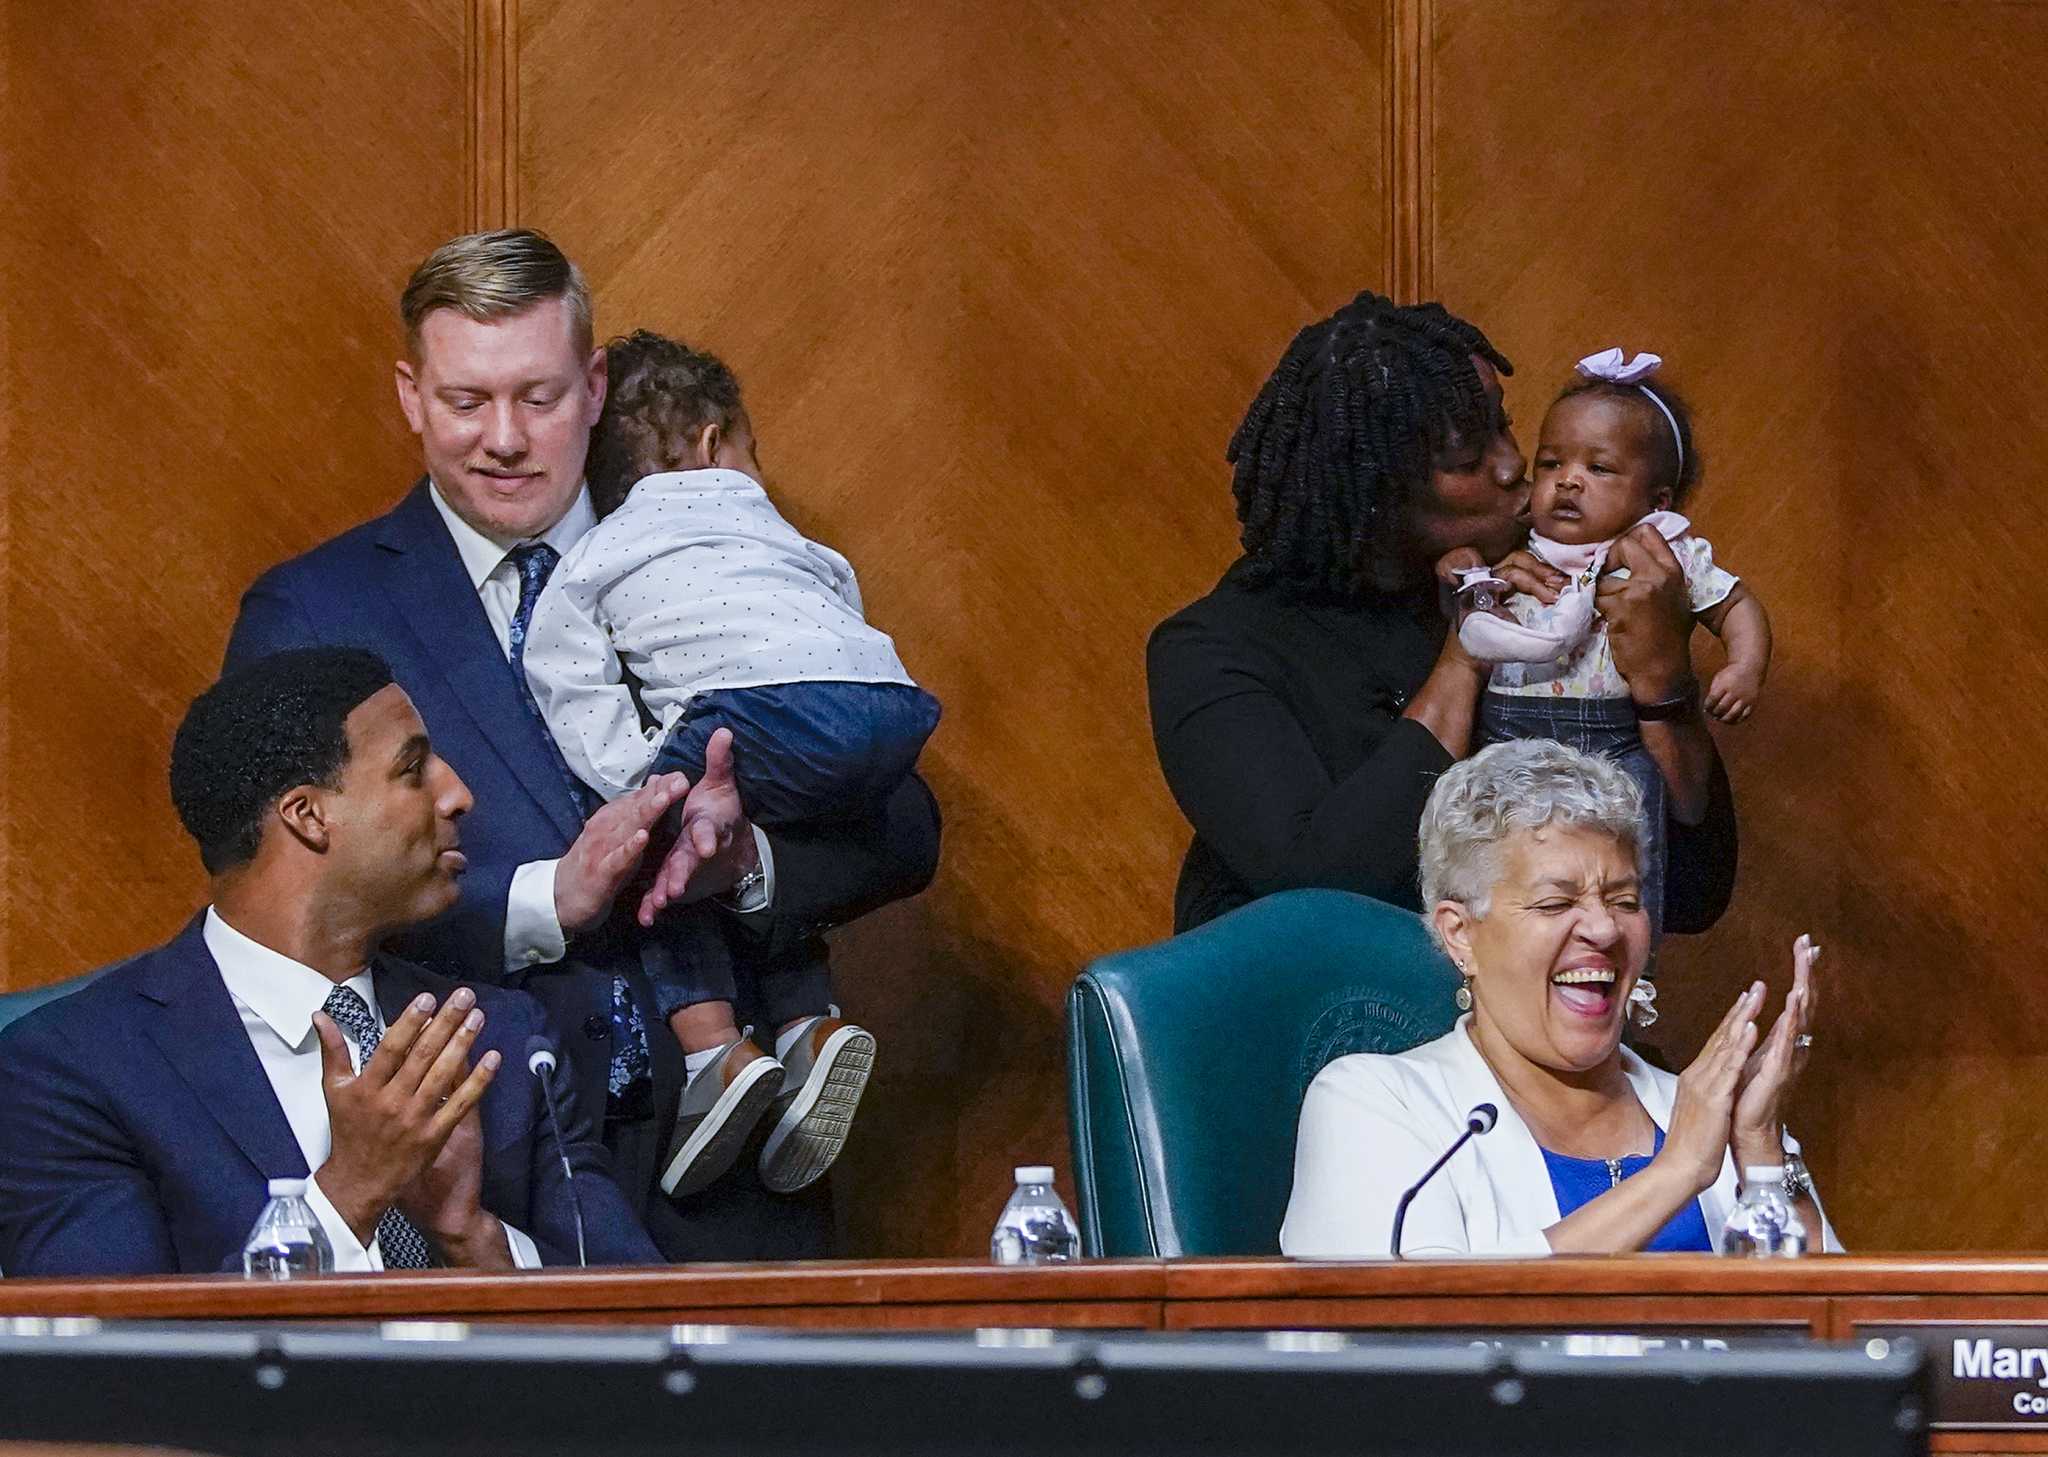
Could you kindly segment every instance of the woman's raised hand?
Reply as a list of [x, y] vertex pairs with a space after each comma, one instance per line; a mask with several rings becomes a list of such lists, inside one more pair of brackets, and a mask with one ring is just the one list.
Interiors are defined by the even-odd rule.
[[1637, 703], [1652, 703], [1678, 696], [1693, 679], [1688, 648], [1693, 622], [1683, 568], [1669, 544], [1654, 527], [1640, 524], [1614, 542], [1596, 589], [1596, 608], [1608, 625], [1609, 644], [1616, 665]]
[[1467, 546], [1452, 549], [1437, 560], [1434, 567], [1434, 573], [1439, 583], [1455, 591], [1460, 585], [1459, 572], [1486, 568], [1487, 564], [1483, 556], [1474, 548]]
[[[1517, 549], [1489, 568], [1495, 576], [1508, 583], [1513, 590], [1536, 598], [1547, 605], [1555, 603], [1571, 578], [1526, 549]], [[1460, 586], [1458, 572], [1489, 567], [1484, 557], [1473, 547], [1455, 548], [1437, 560], [1434, 571], [1438, 581], [1454, 591]]]
[[1655, 1161], [1669, 1161], [1674, 1171], [1685, 1175], [1695, 1195], [1711, 1186], [1721, 1173], [1739, 1088], [1758, 1036], [1755, 1019], [1763, 1001], [1764, 983], [1756, 981], [1738, 997], [1691, 1065], [1681, 1074], [1665, 1142]]
[[1807, 1063], [1808, 1047], [1800, 1039], [1811, 1034], [1817, 1002], [1813, 967], [1820, 953], [1808, 935], [1801, 935], [1793, 944], [1793, 985], [1771, 1030], [1747, 1060], [1740, 1083], [1734, 1115], [1732, 1137], [1741, 1164], [1773, 1165], [1783, 1161], [1781, 1107]]
[[1495, 575], [1508, 582], [1516, 591], [1536, 598], [1547, 605], [1554, 605], [1571, 579], [1568, 575], [1526, 549], [1517, 549], [1492, 567]]

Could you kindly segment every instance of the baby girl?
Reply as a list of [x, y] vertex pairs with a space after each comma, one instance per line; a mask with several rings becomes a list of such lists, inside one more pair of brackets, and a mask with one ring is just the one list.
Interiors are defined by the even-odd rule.
[[[1760, 600], [1735, 577], [1714, 564], [1711, 547], [1679, 512], [1700, 479], [1689, 410], [1674, 390], [1652, 382], [1662, 361], [1648, 352], [1628, 361], [1614, 348], [1579, 362], [1580, 379], [1562, 393], [1544, 418], [1534, 464], [1529, 550], [1569, 579], [1553, 604], [1509, 589], [1479, 562], [1450, 561], [1461, 583], [1460, 641], [1475, 657], [1495, 665], [1482, 703], [1474, 748], [1509, 738], [1548, 737], [1617, 759], [1644, 792], [1648, 835], [1643, 895], [1655, 932], [1661, 932], [1666, 784], [1638, 729], [1640, 719], [1688, 715], [1699, 704], [1724, 723], [1740, 723], [1754, 710], [1767, 674], [1771, 648], [1769, 621]], [[1724, 640], [1728, 662], [1713, 678], [1703, 699], [1638, 707], [1614, 662], [1605, 622], [1595, 610], [1595, 591], [1614, 541], [1644, 523], [1664, 537], [1682, 567], [1695, 619]]]

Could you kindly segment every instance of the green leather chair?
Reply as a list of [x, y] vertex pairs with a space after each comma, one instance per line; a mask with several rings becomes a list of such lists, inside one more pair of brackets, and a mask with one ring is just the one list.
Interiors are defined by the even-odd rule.
[[55, 983], [0, 996], [0, 1030], [4, 1030], [11, 1023], [42, 1006], [80, 989], [94, 980], [98, 973], [90, 973]]
[[1400, 1052], [1440, 1035], [1454, 1025], [1456, 977], [1416, 915], [1359, 895], [1330, 890], [1296, 890], [1262, 899], [1169, 941], [1100, 959], [1077, 978], [1068, 1003], [1070, 1122], [1085, 1252], [1090, 1256], [1274, 1255], [1290, 1189], [1297, 1120], [1306, 1086], [1330, 1059], [1353, 1052]]

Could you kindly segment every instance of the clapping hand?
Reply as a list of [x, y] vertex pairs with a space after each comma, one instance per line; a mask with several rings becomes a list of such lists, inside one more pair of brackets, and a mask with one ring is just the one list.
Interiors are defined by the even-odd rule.
[[643, 785], [594, 811], [556, 867], [554, 890], [558, 923], [568, 933], [583, 931], [603, 920], [619, 894], [641, 864], [655, 826], [690, 790], [689, 780], [681, 773], [651, 776]]
[[400, 1192], [396, 1203], [416, 1227], [432, 1236], [450, 1267], [513, 1269], [509, 1242], [499, 1221], [481, 1208], [483, 1141], [480, 1110], [473, 1107], [455, 1126], [437, 1156]]
[[1656, 1157], [1682, 1172], [1695, 1195], [1712, 1186], [1720, 1176], [1730, 1140], [1730, 1128], [1742, 1079], [1758, 1036], [1755, 1019], [1762, 1002], [1765, 984], [1756, 981], [1740, 995], [1679, 1081], [1665, 1143]]
[[[472, 1068], [467, 1056], [485, 1022], [472, 991], [458, 987], [437, 1014], [432, 996], [420, 995], [387, 1031], [360, 1073], [354, 1069], [341, 1030], [323, 1011], [312, 1018], [321, 1046], [324, 1094], [332, 1132], [332, 1153], [316, 1176], [323, 1192], [365, 1245], [371, 1242], [380, 1216], [441, 1156], [452, 1135], [477, 1106], [501, 1063], [500, 1053], [488, 1050]], [[463, 1210], [461, 1219], [474, 1221], [474, 1210]], [[442, 1233], [455, 1234], [456, 1219]]]
[[638, 920], [643, 927], [651, 927], [656, 916], [669, 905], [692, 902], [725, 891], [758, 864], [758, 848], [740, 796], [730, 731], [722, 728], [712, 734], [706, 745], [704, 772], [682, 803], [678, 839], [640, 901]]
[[1805, 1068], [1817, 1001], [1813, 968], [1820, 950], [1803, 934], [1793, 944], [1793, 986], [1772, 1029], [1746, 1061], [1734, 1113], [1732, 1138], [1739, 1164], [1771, 1166], [1783, 1162], [1782, 1105]]

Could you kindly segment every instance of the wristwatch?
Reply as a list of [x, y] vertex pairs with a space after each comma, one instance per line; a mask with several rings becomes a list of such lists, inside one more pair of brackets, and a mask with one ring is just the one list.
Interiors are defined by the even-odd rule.
[[1808, 1169], [1798, 1154], [1786, 1153], [1783, 1164], [1784, 1176], [1783, 1185], [1788, 1199], [1795, 1201], [1812, 1193], [1812, 1183]]
[[1685, 689], [1675, 696], [1649, 703], [1635, 703], [1634, 710], [1636, 718], [1643, 722], [1662, 722], [1683, 720], [1695, 716], [1700, 710], [1701, 694], [1697, 680], [1690, 680]]

